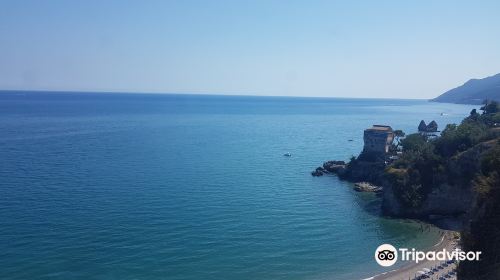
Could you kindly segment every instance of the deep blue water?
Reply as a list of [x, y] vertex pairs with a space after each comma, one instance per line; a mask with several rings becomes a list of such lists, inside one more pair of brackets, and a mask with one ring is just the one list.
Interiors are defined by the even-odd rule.
[[[355, 193], [350, 184], [331, 176], [312, 177], [309, 172], [328, 159], [347, 159], [361, 150], [363, 129], [375, 124], [387, 124], [407, 132], [414, 132], [420, 120], [436, 120], [442, 129], [446, 123], [459, 122], [474, 106], [433, 103], [414, 100], [351, 99], [260, 97], [237, 97], [177, 95], [0, 92], [0, 279], [352, 279], [368, 277], [383, 270], [373, 260], [374, 248], [383, 243], [424, 248], [435, 242], [438, 232], [420, 233], [418, 223], [379, 217], [379, 200], [371, 194]], [[285, 152], [293, 153], [291, 158], [282, 157]]]

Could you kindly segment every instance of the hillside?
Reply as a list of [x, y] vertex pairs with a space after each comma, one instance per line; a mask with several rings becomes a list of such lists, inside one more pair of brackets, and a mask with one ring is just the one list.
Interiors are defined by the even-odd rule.
[[438, 216], [442, 217], [446, 216], [460, 220], [463, 224], [462, 245], [465, 251], [482, 251], [482, 260], [478, 262], [466, 262], [460, 263], [458, 277], [467, 280], [500, 279], [500, 214], [500, 126], [500, 106], [495, 102], [491, 102], [481, 108], [481, 114], [475, 110], [458, 125], [447, 125], [440, 137], [434, 138], [419, 134], [409, 134], [402, 142], [403, 152], [401, 157], [385, 169], [385, 179], [383, 198], [383, 207], [384, 213], [395, 216], [428, 219]]
[[499, 74], [481, 79], [471, 79], [461, 86], [450, 90], [435, 98], [430, 101], [439, 102], [453, 103], [466, 104], [481, 104], [485, 99], [500, 101], [500, 72]]
[[466, 251], [482, 251], [481, 262], [461, 262], [458, 269], [458, 278], [465, 280], [500, 279], [500, 183], [500, 104], [495, 101], [488, 101], [479, 111], [475, 109], [459, 124], [448, 124], [439, 136], [422, 132], [406, 135], [402, 130], [396, 130], [398, 139], [389, 150], [389, 157], [364, 151], [357, 157], [352, 157], [349, 162], [337, 161], [330, 161], [313, 171], [312, 176], [321, 176], [322, 172], [336, 174], [342, 179], [354, 182], [368, 182], [378, 186], [382, 185], [382, 189], [365, 189], [359, 191], [373, 191], [382, 196], [382, 210], [385, 215], [403, 218], [415, 218], [431, 222], [445, 229], [461, 230], [461, 246]]

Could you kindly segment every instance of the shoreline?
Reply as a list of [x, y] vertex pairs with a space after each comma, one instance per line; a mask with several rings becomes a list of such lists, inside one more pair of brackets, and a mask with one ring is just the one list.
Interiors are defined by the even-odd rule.
[[[425, 260], [418, 263], [413, 262], [409, 262], [404, 264], [399, 268], [395, 269], [375, 275], [371, 277], [365, 278], [362, 280], [391, 280], [412, 279], [416, 276], [418, 271], [422, 271], [426, 268], [430, 269], [442, 263], [442, 261], [436, 260], [432, 261], [428, 260]], [[439, 242], [431, 247], [425, 250], [426, 252], [432, 250], [437, 251], [445, 249], [449, 251], [453, 250], [457, 245], [457, 243], [453, 236], [454, 231], [446, 231]], [[445, 269], [439, 274], [435, 276], [441, 275], [442, 273], [446, 273], [456, 266], [455, 265], [451, 265]], [[457, 279], [453, 277], [451, 277], [446, 279]]]

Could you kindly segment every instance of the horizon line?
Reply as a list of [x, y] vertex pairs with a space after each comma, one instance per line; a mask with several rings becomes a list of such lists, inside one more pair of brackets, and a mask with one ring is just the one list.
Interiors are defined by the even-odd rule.
[[103, 94], [121, 94], [154, 95], [185, 95], [208, 96], [220, 96], [239, 97], [237, 96], [246, 97], [272, 97], [295, 98], [320, 98], [335, 99], [333, 98], [342, 99], [386, 99], [409, 100], [425, 100], [429, 101], [434, 98], [409, 98], [387, 97], [358, 97], [336, 96], [313, 96], [291, 95], [268, 95], [246, 94], [220, 93], [212, 93], [208, 92], [200, 93], [178, 92], [157, 92], [135, 91], [121, 91], [107, 90], [103, 91], [83, 90], [56, 90], [34, 89], [0, 89], [0, 94], [7, 92], [29, 92], [52, 93], [66, 93], [70, 94], [74, 93]]

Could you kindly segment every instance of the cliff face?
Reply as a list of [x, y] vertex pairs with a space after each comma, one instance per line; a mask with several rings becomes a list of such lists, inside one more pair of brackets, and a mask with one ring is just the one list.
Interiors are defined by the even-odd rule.
[[[410, 134], [401, 141], [403, 150], [395, 159], [380, 153], [369, 153], [364, 150], [357, 159], [353, 157], [349, 163], [340, 165], [333, 163], [334, 168], [324, 168], [333, 173], [338, 174], [341, 178], [353, 181], [365, 181], [383, 185], [382, 208], [384, 214], [392, 216], [425, 219], [454, 230], [462, 230], [462, 246], [465, 251], [479, 251], [483, 253], [481, 261], [460, 263], [458, 273], [459, 279], [471, 280], [500, 279], [500, 204], [500, 105], [496, 102], [489, 102], [481, 108], [482, 114], [474, 110], [458, 125], [447, 125], [439, 137], [431, 138], [425, 133]], [[388, 161], [392, 162], [386, 167]]]
[[465, 251], [482, 251], [481, 261], [461, 262], [458, 271], [458, 278], [467, 280], [500, 279], [500, 207], [500, 105], [496, 102], [489, 102], [480, 109], [484, 112], [480, 114], [475, 110], [458, 125], [448, 125], [437, 139], [428, 139], [425, 135], [413, 134], [402, 140], [403, 151], [402, 156], [385, 169], [384, 174], [383, 210], [386, 214], [403, 217], [410, 217], [433, 220], [438, 223], [435, 219], [437, 215], [458, 217], [461, 224], [458, 228], [462, 230], [462, 246]]
[[369, 161], [361, 159], [357, 159], [350, 162], [344, 171], [337, 173], [341, 179], [348, 180], [354, 182], [364, 182], [362, 181], [370, 182], [377, 185], [381, 185], [383, 181], [383, 172], [385, 165], [383, 161]]
[[411, 207], [404, 204], [396, 193], [396, 186], [388, 180], [383, 181], [384, 190], [382, 207], [385, 214], [393, 216], [404, 217], [414, 217], [426, 219], [435, 215], [462, 217], [465, 221], [476, 200], [476, 193], [473, 187], [472, 181], [481, 168], [481, 158], [485, 155], [489, 153], [494, 144], [491, 140], [477, 145], [455, 156], [448, 161], [443, 172], [444, 178], [434, 181], [442, 181], [431, 190], [425, 197], [419, 205]]
[[473, 193], [471, 189], [463, 189], [459, 191], [456, 191], [456, 186], [448, 185], [441, 185], [428, 195], [422, 204], [422, 205], [417, 208], [412, 208], [404, 206], [398, 199], [393, 190], [391, 185], [384, 185], [382, 208], [384, 214], [399, 217], [410, 217], [426, 219], [431, 218], [434, 216], [452, 216], [465, 218], [465, 215], [470, 208], [473, 200]]

